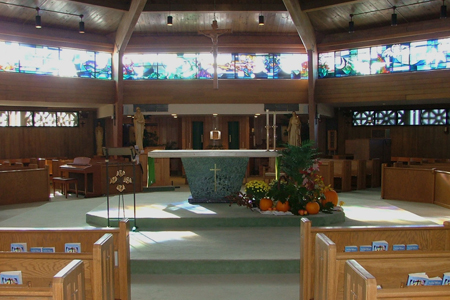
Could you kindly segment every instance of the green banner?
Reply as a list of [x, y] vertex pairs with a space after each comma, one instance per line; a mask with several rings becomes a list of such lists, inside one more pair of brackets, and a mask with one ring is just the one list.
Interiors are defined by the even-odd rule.
[[147, 184], [149, 186], [155, 183], [155, 173], [154, 158], [148, 157], [148, 164], [147, 168], [148, 172], [147, 177], [148, 177]]

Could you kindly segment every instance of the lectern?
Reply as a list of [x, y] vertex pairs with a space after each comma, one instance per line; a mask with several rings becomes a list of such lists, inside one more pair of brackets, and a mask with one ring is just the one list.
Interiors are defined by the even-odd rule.
[[[124, 194], [127, 185], [132, 184], [133, 186], [133, 200], [134, 222], [133, 232], [137, 230], [136, 217], [136, 164], [138, 164], [137, 158], [139, 157], [137, 150], [133, 147], [125, 147], [109, 148], [103, 147], [103, 153], [105, 157], [106, 169], [106, 176], [107, 208], [107, 217], [108, 227], [110, 227], [110, 208], [109, 185], [115, 185], [119, 194], [119, 198], [117, 212], [118, 212], [117, 219], [115, 218], [118, 222], [120, 219], [120, 208], [122, 204], [123, 218], [126, 218], [125, 213]], [[130, 162], [117, 162], [111, 163], [109, 157], [112, 156], [120, 156], [129, 158]], [[125, 171], [124, 167], [129, 165], [133, 165], [133, 173], [131, 178]], [[115, 176], [109, 177], [109, 166], [117, 169]]]

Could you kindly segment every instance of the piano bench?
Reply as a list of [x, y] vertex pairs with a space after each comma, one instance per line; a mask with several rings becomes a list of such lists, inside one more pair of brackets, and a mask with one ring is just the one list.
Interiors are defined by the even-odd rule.
[[54, 195], [55, 197], [56, 184], [60, 184], [61, 186], [62, 195], [63, 193], [67, 199], [67, 197], [69, 188], [71, 183], [73, 183], [75, 186], [76, 196], [78, 199], [78, 188], [77, 183], [78, 185], [78, 180], [74, 178], [57, 177], [53, 177], [52, 180], [53, 189]]

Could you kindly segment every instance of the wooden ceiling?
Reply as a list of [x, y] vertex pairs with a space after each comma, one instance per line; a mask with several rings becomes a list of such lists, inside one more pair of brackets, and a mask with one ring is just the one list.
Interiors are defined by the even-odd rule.
[[[384, 28], [387, 33], [393, 29], [390, 25], [393, 5], [397, 7], [398, 25], [414, 23], [439, 19], [441, 6], [444, 1], [438, 0], [299, 0], [299, 11], [288, 11], [286, 3], [292, 0], [161, 0], [147, 0], [132, 32], [134, 36], [151, 36], [198, 35], [198, 30], [210, 29], [213, 18], [218, 20], [219, 28], [229, 28], [233, 30], [233, 35], [278, 36], [298, 35], [298, 28], [294, 23], [295, 17], [310, 23], [318, 43], [333, 34], [347, 34], [349, 21], [352, 13], [356, 32], [369, 29]], [[53, 29], [73, 31], [78, 30], [79, 15], [84, 15], [83, 19], [87, 33], [112, 37], [116, 34], [123, 16], [129, 11], [132, 0], [78, 0], [74, 1], [62, 0], [2, 0], [0, 4], [0, 21], [22, 27], [34, 27], [36, 11], [34, 7], [39, 7], [42, 20], [42, 31]], [[261, 13], [265, 18], [265, 26], [258, 26], [258, 18]], [[166, 26], [167, 15], [173, 16], [173, 26]]]

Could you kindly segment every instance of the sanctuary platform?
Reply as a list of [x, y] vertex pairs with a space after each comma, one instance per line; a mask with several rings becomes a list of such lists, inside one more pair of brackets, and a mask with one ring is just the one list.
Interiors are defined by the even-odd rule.
[[[187, 201], [191, 194], [188, 185], [181, 185], [172, 192], [142, 193], [136, 194], [136, 224], [137, 230], [176, 230], [190, 228], [265, 227], [297, 227], [300, 223], [300, 216], [288, 215], [266, 215], [236, 204], [220, 203], [210, 203], [192, 204]], [[129, 218], [134, 227], [134, 217], [133, 194], [123, 196], [124, 201], [120, 200], [119, 196], [110, 197], [110, 226], [116, 226], [117, 220], [123, 217]], [[93, 226], [108, 226], [107, 207], [105, 202], [86, 214], [86, 222]], [[325, 226], [345, 222], [345, 214], [341, 212], [335, 212], [331, 214], [321, 214], [308, 216], [312, 221], [314, 226]]]

